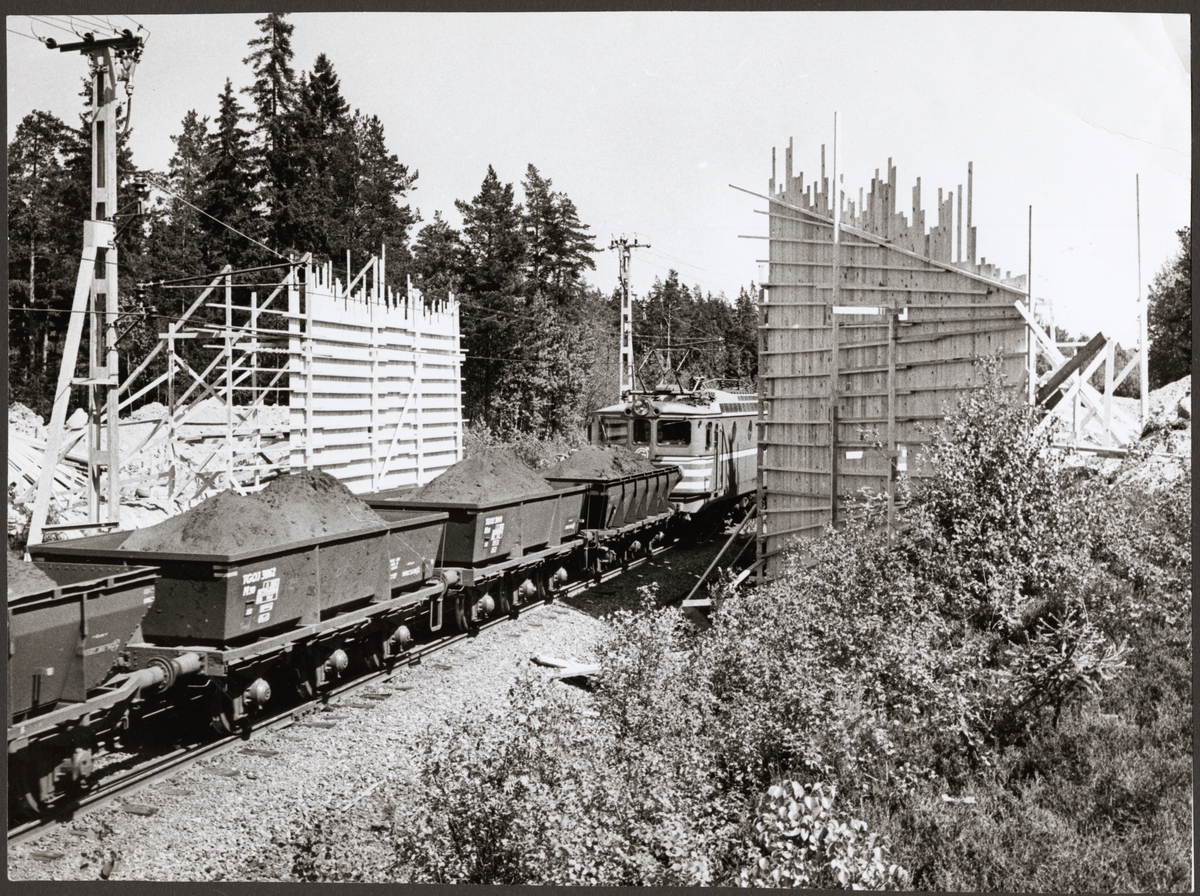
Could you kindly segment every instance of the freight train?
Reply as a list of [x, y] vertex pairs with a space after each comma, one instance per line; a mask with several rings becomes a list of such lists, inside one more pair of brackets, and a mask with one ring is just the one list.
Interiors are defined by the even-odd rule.
[[701, 384], [695, 389], [683, 389], [678, 385], [628, 393], [627, 400], [594, 412], [588, 422], [588, 437], [590, 443], [603, 446], [624, 445], [660, 467], [679, 467], [683, 477], [671, 493], [671, 503], [682, 513], [696, 513], [718, 503], [748, 503], [755, 491], [757, 470], [757, 394], [708, 388]]
[[177, 712], [226, 734], [242, 729], [283, 697], [312, 698], [341, 679], [395, 664], [415, 642], [450, 631], [466, 632], [488, 617], [517, 614], [524, 603], [551, 598], [567, 583], [623, 565], [663, 542], [668, 525], [680, 518], [673, 503], [684, 473], [655, 454], [656, 463], [630, 475], [552, 477], [530, 495], [472, 502], [424, 502], [401, 490], [358, 496], [376, 515], [368, 526], [288, 543], [250, 545], [231, 553], [129, 550], [121, 546], [134, 532], [117, 532], [27, 547], [42, 581], [10, 583], [8, 610], [10, 637], [8, 721], [10, 819], [41, 813], [94, 785], [96, 758], [130, 729], [143, 730], [152, 717]]

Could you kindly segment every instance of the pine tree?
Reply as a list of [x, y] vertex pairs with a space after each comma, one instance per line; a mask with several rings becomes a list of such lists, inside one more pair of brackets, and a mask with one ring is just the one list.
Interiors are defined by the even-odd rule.
[[522, 229], [526, 248], [526, 276], [533, 290], [549, 291], [549, 278], [554, 255], [551, 234], [553, 211], [553, 199], [550, 180], [541, 177], [534, 164], [529, 164], [522, 185], [525, 197]]
[[63, 194], [68, 185], [67, 156], [73, 141], [71, 131], [56, 115], [36, 110], [19, 122], [12, 142], [8, 144], [9, 334], [9, 400], [20, 400], [42, 414], [49, 413], [48, 388], [54, 372], [46, 373], [52, 347], [57, 344], [59, 330], [65, 330], [65, 315], [51, 312], [69, 310], [81, 241], [81, 220], [69, 218], [63, 206]]
[[553, 276], [554, 284], [560, 295], [567, 295], [569, 291], [581, 288], [583, 269], [595, 270], [595, 262], [591, 256], [598, 251], [594, 243], [594, 237], [587, 232], [589, 228], [580, 221], [575, 205], [565, 193], [554, 193], [553, 210], [550, 233], [554, 256]]
[[151, 261], [149, 279], [165, 279], [207, 272], [201, 237], [201, 216], [197, 209], [205, 205], [205, 182], [210, 168], [208, 118], [199, 116], [196, 110], [190, 110], [181, 122], [180, 133], [171, 137], [176, 149], [169, 162], [165, 179], [172, 195], [160, 199], [150, 216], [151, 234], [146, 254]]
[[462, 249], [460, 235], [443, 219], [440, 211], [435, 211], [434, 220], [419, 231], [413, 245], [412, 256], [412, 270], [414, 283], [422, 292], [427, 302], [445, 301], [450, 294], [458, 292], [458, 260]]
[[758, 372], [758, 336], [759, 314], [757, 302], [757, 287], [752, 282], [748, 288], [741, 287], [735, 304], [732, 329], [727, 336], [727, 344], [730, 349], [730, 363], [726, 376], [740, 380], [746, 387], [754, 387]]
[[520, 417], [499, 403], [502, 398], [511, 402], [514, 396], [508, 382], [517, 377], [525, 318], [521, 312], [522, 268], [525, 252], [520, 209], [516, 204], [512, 184], [502, 184], [490, 164], [479, 193], [469, 203], [456, 199], [456, 206], [464, 220], [459, 254], [458, 273], [462, 301], [461, 324], [463, 345], [468, 351], [464, 367], [464, 415], [503, 431]]
[[339, 80], [328, 57], [320, 53], [312, 71], [302, 77], [293, 116], [294, 150], [291, 155], [286, 214], [281, 227], [280, 238], [283, 245], [297, 252], [311, 251], [318, 257], [338, 261], [348, 247], [351, 230], [347, 218], [346, 204], [354, 190], [357, 147], [348, 104], [341, 96]]
[[526, 246], [525, 272], [531, 289], [545, 293], [558, 305], [566, 304], [580, 288], [582, 272], [585, 268], [594, 269], [595, 264], [590, 255], [597, 251], [586, 226], [580, 223], [575, 205], [564, 193], [551, 191], [552, 181], [542, 177], [535, 166], [529, 164], [523, 186], [525, 197], [523, 219], [523, 230]]
[[387, 280], [394, 289], [403, 290], [410, 267], [409, 232], [418, 219], [412, 208], [399, 202], [414, 186], [417, 176], [388, 151], [382, 123], [377, 116], [366, 116], [356, 112], [352, 124], [355, 147], [353, 193], [351, 201], [347, 203], [347, 245], [359, 257], [380, 253], [382, 245], [387, 245]]

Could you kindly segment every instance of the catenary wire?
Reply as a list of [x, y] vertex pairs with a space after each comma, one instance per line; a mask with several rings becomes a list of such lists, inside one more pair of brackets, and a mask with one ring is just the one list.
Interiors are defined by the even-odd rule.
[[286, 258], [286, 256], [263, 243], [245, 234], [192, 204], [165, 187], [154, 178], [144, 173], [145, 180], [156, 188], [216, 222], [236, 234], [263, 248], [281, 258]]

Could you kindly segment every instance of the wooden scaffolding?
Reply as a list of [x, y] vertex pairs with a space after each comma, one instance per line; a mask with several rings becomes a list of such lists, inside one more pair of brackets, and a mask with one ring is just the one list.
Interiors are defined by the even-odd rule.
[[410, 286], [405, 296], [397, 296], [383, 286], [382, 258], [373, 258], [346, 287], [334, 278], [332, 264], [310, 270], [304, 291], [289, 308], [289, 387], [291, 399], [291, 468], [324, 469], [356, 493], [424, 484], [463, 457], [461, 362], [458, 303], [453, 299], [430, 308]]
[[[134, 494], [171, 513], [183, 511], [219, 490], [254, 491], [275, 475], [298, 469], [324, 469], [356, 493], [423, 484], [463, 457], [458, 304], [453, 297], [430, 308], [411, 286], [402, 296], [384, 287], [384, 260], [374, 256], [348, 285], [334, 277], [331, 265], [317, 266], [308, 257], [269, 266], [154, 284], [161, 295], [200, 293], [158, 333], [158, 343], [113, 391], [114, 396], [97, 415], [101, 423], [118, 422], [136, 436], [122, 440], [118, 486], [122, 494]], [[93, 523], [44, 525], [50, 482], [36, 533], [97, 528]], [[84, 436], [83, 431], [56, 444], [52, 457], [60, 461]], [[130, 410], [160, 398], [161, 412], [128, 417]], [[40, 478], [52, 481], [59, 464], [44, 462]]]
[[769, 272], [760, 303], [759, 559], [768, 578], [781, 552], [799, 537], [814, 535], [854, 513], [863, 489], [887, 495], [891, 508], [897, 473], [914, 469], [926, 432], [977, 378], [976, 357], [999, 353], [1008, 380], [1023, 388], [1028, 356], [1026, 322], [1014, 305], [1027, 300], [1023, 279], [1002, 277], [994, 266], [975, 260], [975, 231], [968, 212], [967, 255], [963, 257], [961, 217], [958, 233], [958, 259], [953, 258], [953, 195], [938, 195], [938, 224], [926, 229], [919, 179], [914, 189], [911, 221], [896, 211], [896, 170], [889, 161], [886, 180], [876, 174], [868, 194], [837, 208], [825, 170], [823, 146], [820, 181], [805, 186], [803, 174], [792, 176], [792, 147], [788, 145], [783, 181], [777, 187], [773, 170], [769, 192]]
[[[1090, 443], [1076, 424], [1072, 446], [1106, 451], [1114, 445], [1113, 390], [1136, 364], [1136, 357], [1118, 374], [1113, 369], [1113, 341], [1099, 335], [1072, 359], [1064, 356], [1033, 312], [1027, 273], [1014, 277], [976, 256], [976, 229], [972, 220], [973, 165], [967, 164], [965, 228], [962, 185], [955, 191], [938, 189], [936, 224], [927, 227], [919, 177], [912, 191], [911, 219], [897, 209], [897, 171], [889, 159], [884, 179], [877, 170], [867, 193], [860, 189], [856, 203], [839, 190], [835, 200], [822, 146], [820, 179], [805, 186], [803, 173], [793, 176], [792, 146], [788, 144], [781, 183], [776, 182], [774, 152], [768, 196], [769, 234], [768, 274], [760, 296], [759, 401], [758, 561], [764, 577], [770, 578], [782, 552], [798, 538], [814, 535], [855, 515], [865, 494], [887, 495], [890, 523], [894, 521], [895, 483], [901, 471], [920, 478], [920, 449], [963, 391], [978, 385], [977, 358], [999, 355], [1005, 380], [1039, 406], [1078, 402], [1084, 424], [1096, 417], [1099, 444]], [[1104, 363], [1104, 395], [1086, 382]], [[1037, 377], [1037, 358], [1050, 362], [1048, 371]]]

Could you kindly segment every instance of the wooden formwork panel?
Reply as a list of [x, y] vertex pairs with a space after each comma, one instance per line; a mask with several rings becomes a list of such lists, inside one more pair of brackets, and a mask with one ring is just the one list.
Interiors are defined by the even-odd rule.
[[1027, 326], [1012, 303], [1025, 297], [1023, 290], [999, 281], [1000, 270], [974, 261], [974, 227], [967, 234], [969, 258], [954, 263], [953, 194], [938, 197], [938, 224], [927, 228], [920, 204], [920, 184], [914, 189], [912, 219], [895, 210], [895, 169], [889, 162], [887, 179], [874, 178], [870, 192], [845, 208], [836, 245], [828, 177], [804, 187], [803, 175], [792, 177], [790, 147], [782, 186], [770, 186], [768, 279], [760, 307], [760, 556], [769, 577], [781, 551], [798, 537], [815, 534], [853, 514], [862, 492], [890, 493], [899, 469], [921, 476], [919, 453], [933, 428], [977, 381], [977, 357], [1000, 353], [1011, 385], [1023, 386], [1027, 353]]
[[457, 305], [453, 302], [431, 309], [416, 295], [397, 296], [365, 281], [360, 291], [347, 293], [328, 268], [307, 271], [306, 286], [290, 308], [291, 467], [319, 468], [338, 478], [355, 494], [424, 484], [462, 458], [461, 369]]

